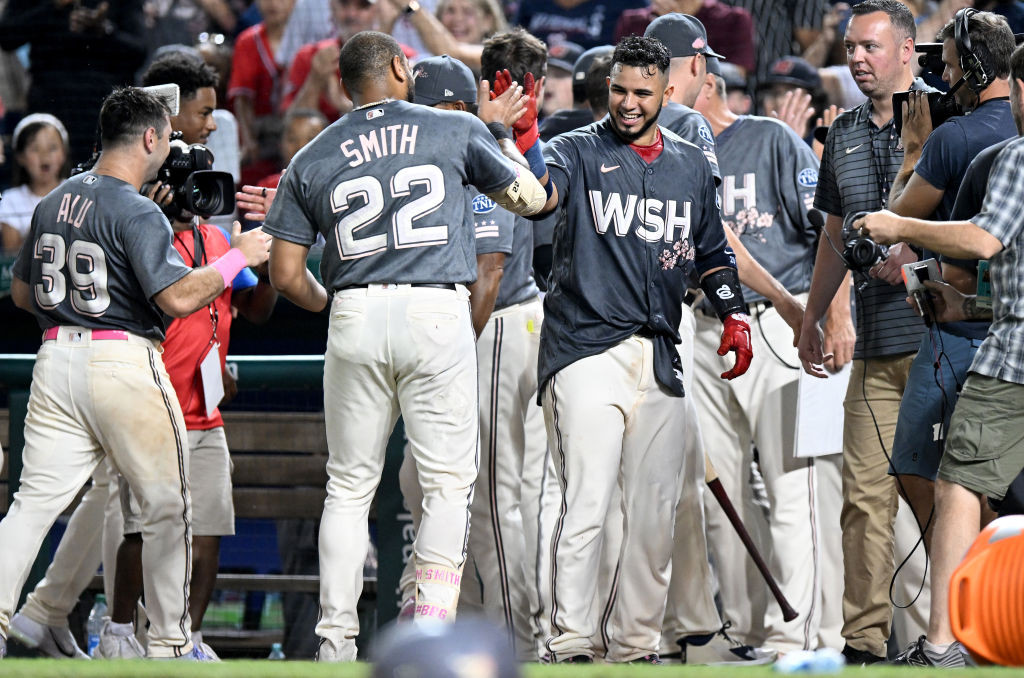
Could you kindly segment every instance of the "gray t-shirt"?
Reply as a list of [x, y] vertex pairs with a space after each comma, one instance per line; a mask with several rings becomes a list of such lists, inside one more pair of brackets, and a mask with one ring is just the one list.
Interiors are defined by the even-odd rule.
[[[736, 233], [757, 261], [793, 294], [806, 292], [809, 288], [816, 251], [817, 235], [806, 214], [813, 204], [818, 172], [818, 161], [811, 149], [786, 125], [775, 119], [757, 116], [742, 116], [717, 136], [717, 154], [724, 180], [720, 188], [723, 222]], [[744, 299], [749, 302], [763, 300], [762, 296], [743, 286]]]
[[13, 274], [32, 287], [34, 312], [42, 329], [63, 325], [77, 325], [93, 329], [120, 329], [151, 338], [164, 339], [165, 317], [151, 298], [191, 272], [172, 245], [173, 233], [169, 222], [153, 201], [141, 195], [135, 187], [115, 177], [87, 172], [68, 179], [44, 198], [35, 211], [30, 230], [14, 266]]
[[512, 185], [517, 174], [479, 118], [463, 112], [438, 110], [401, 101], [391, 101], [351, 111], [326, 129], [296, 155], [285, 174], [263, 228], [266, 233], [305, 246], [313, 245], [319, 232], [326, 240], [320, 274], [329, 291], [373, 283], [470, 283], [476, 279], [476, 246], [464, 186], [472, 183], [482, 193], [493, 193]]

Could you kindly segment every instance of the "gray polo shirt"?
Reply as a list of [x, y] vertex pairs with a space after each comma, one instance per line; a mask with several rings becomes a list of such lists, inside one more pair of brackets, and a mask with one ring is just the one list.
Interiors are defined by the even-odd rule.
[[[856, 211], [875, 211], [885, 208], [890, 188], [903, 161], [903, 149], [891, 119], [880, 129], [871, 120], [872, 106], [870, 100], [840, 115], [830, 127], [821, 162], [814, 203], [814, 207], [828, 214], [842, 218]], [[854, 358], [863, 359], [917, 352], [925, 327], [922, 320], [906, 302], [906, 288], [860, 274], [854, 274], [855, 285], [866, 284], [857, 296], [856, 313], [857, 335]], [[923, 83], [917, 80], [914, 89], [925, 89]]]

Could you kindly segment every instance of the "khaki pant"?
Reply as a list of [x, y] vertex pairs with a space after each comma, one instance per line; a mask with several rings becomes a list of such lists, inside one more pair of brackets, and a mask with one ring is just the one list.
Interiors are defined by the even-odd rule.
[[36, 358], [25, 430], [24, 467], [19, 491], [0, 529], [0, 630], [5, 635], [14, 606], [46, 532], [107, 455], [137, 493], [143, 517], [143, 580], [150, 621], [148, 650], [151, 657], [174, 657], [191, 651], [188, 596], [191, 573], [191, 544], [187, 441], [183, 417], [156, 343], [130, 334], [127, 341], [92, 340], [88, 329], [62, 326], [56, 339], [44, 342]]
[[479, 443], [476, 353], [467, 292], [461, 285], [456, 291], [403, 285], [372, 285], [366, 289], [350, 289], [336, 293], [332, 303], [324, 377], [325, 419], [329, 451], [327, 496], [319, 536], [321, 584], [318, 635], [336, 645], [339, 658], [354, 659], [359, 626], [356, 607], [362, 588], [364, 563], [368, 547], [367, 523], [370, 506], [382, 473], [386, 444], [400, 413], [404, 415], [405, 429], [423, 493], [423, 516], [412, 551], [416, 566], [416, 616], [454, 621], [465, 556]]
[[896, 356], [854, 361], [844, 406], [845, 411], [843, 445], [843, 506], [841, 517], [843, 540], [845, 590], [843, 604], [844, 619], [843, 636], [850, 647], [882, 656], [886, 656], [886, 643], [891, 631], [893, 610], [889, 598], [889, 586], [895, 568], [893, 527], [898, 508], [898, 495], [895, 479], [888, 474], [889, 466], [879, 440], [887, 452], [891, 450], [900, 404], [914, 356], [910, 353]]

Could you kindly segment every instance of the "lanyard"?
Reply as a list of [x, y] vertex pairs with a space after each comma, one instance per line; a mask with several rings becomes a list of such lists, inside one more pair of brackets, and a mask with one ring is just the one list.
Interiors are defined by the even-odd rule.
[[[194, 222], [192, 226], [193, 242], [193, 250], [190, 252], [183, 239], [176, 232], [174, 237], [181, 244], [182, 248], [191, 260], [192, 267], [195, 268], [206, 265], [207, 259], [203, 237], [197, 225]], [[219, 344], [217, 333], [219, 318], [219, 313], [214, 302], [209, 303], [208, 308], [210, 315], [212, 330], [212, 335], [208, 345]]]

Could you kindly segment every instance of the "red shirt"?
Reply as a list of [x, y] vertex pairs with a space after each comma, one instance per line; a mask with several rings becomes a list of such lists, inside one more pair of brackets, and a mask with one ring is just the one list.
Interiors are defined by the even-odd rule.
[[656, 130], [656, 139], [652, 144], [645, 146], [634, 144], [630, 144], [630, 148], [640, 156], [645, 162], [649, 164], [657, 158], [663, 150], [663, 138], [660, 130]]
[[[184, 318], [175, 319], [169, 326], [163, 345], [163, 360], [178, 398], [188, 430], [207, 430], [224, 425], [218, 408], [211, 417], [207, 417], [200, 368], [200, 364], [211, 349], [214, 329], [209, 305]], [[230, 335], [231, 318], [231, 297], [233, 288], [229, 286], [212, 303], [217, 318], [216, 337], [220, 344], [221, 372], [224, 370]], [[199, 265], [207, 264], [221, 257], [230, 249], [230, 245], [216, 226], [201, 223], [199, 227], [205, 246], [205, 257], [200, 256]], [[173, 244], [187, 265], [193, 266], [195, 251], [192, 230], [174, 233]]]
[[[753, 73], [755, 69], [754, 35], [753, 22], [750, 13], [743, 8], [731, 6], [717, 0], [704, 0], [701, 9], [694, 15], [705, 27], [708, 37], [708, 45], [718, 53], [726, 57], [726, 60], [742, 68], [748, 73]], [[655, 17], [652, 10], [648, 8], [625, 10], [620, 17], [615, 30], [615, 43], [623, 37], [634, 35], [642, 36], [647, 27]]]
[[254, 116], [259, 117], [275, 113], [280, 96], [280, 87], [284, 70], [275, 62], [274, 53], [267, 39], [265, 26], [262, 22], [243, 31], [236, 40], [227, 95], [230, 105], [234, 98], [240, 95], [247, 96], [253, 100]]

